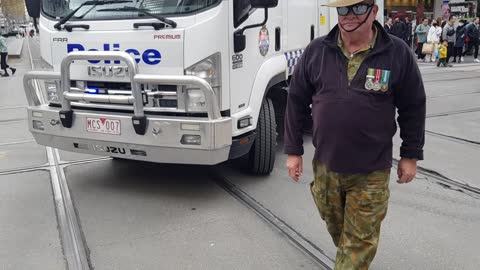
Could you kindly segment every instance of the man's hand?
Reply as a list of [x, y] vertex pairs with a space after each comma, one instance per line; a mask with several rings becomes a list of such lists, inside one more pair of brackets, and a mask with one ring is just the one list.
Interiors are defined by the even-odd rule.
[[288, 169], [289, 175], [294, 181], [298, 182], [301, 175], [302, 175], [303, 171], [303, 160], [302, 156], [288, 155], [286, 165]]
[[398, 166], [397, 173], [399, 180], [397, 180], [397, 183], [403, 184], [411, 182], [415, 177], [417, 168], [417, 161], [413, 159], [402, 158], [399, 162]]

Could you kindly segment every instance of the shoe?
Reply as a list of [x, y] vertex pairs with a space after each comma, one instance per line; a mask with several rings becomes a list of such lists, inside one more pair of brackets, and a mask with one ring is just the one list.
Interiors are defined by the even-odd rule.
[[464, 57], [461, 57], [460, 61], [461, 59], [461, 62], [464, 62]]
[[447, 64], [447, 67], [453, 67], [453, 65], [449, 64]]
[[16, 71], [16, 68], [10, 68], [12, 72], [12, 75], [14, 75]]
[[455, 58], [452, 62], [452, 63], [456, 63], [457, 62]]
[[7, 73], [3, 74], [2, 73], [1, 77], [7, 77], [11, 76]]
[[479, 63], [480, 61], [477, 57], [475, 60], [474, 58], [474, 62], [475, 62]]

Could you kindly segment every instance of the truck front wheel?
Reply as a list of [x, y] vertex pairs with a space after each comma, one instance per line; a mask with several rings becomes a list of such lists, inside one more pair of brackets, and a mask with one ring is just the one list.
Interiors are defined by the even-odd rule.
[[248, 163], [250, 171], [254, 174], [259, 175], [267, 175], [271, 173], [274, 167], [275, 159], [276, 133], [276, 125], [274, 107], [271, 98], [265, 98], [262, 104], [256, 130], [257, 135], [254, 143], [248, 155]]

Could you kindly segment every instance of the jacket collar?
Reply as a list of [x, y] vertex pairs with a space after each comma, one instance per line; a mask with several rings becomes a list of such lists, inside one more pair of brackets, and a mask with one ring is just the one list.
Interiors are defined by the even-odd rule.
[[[384, 29], [381, 24], [374, 20], [373, 26], [376, 27], [377, 33], [377, 38], [374, 47], [370, 54], [374, 54], [379, 53], [393, 46], [393, 41], [389, 35]], [[338, 48], [338, 36], [340, 33], [338, 23], [327, 35], [323, 41], [323, 43], [332, 48]]]

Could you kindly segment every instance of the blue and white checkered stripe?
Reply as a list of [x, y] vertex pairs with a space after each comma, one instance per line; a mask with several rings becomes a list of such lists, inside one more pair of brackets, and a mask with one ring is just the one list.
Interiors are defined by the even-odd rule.
[[287, 61], [288, 75], [289, 75], [293, 74], [295, 66], [298, 62], [304, 51], [304, 49], [300, 49], [296, 50], [290, 51], [284, 53], [285, 56]]

